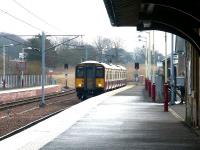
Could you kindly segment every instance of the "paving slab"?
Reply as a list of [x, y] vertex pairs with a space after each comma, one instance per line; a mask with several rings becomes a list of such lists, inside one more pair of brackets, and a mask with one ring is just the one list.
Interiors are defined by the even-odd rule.
[[113, 150], [189, 150], [200, 150], [200, 139], [191, 129], [186, 126], [169, 112], [163, 112], [163, 105], [161, 104], [151, 102], [145, 95], [143, 86], [135, 86], [135, 87], [128, 89], [113, 96], [108, 97], [96, 107], [92, 109], [79, 120], [68, 129], [58, 136], [52, 141], [46, 144], [41, 150], [53, 150], [57, 149], [62, 150], [106, 150], [106, 149]]

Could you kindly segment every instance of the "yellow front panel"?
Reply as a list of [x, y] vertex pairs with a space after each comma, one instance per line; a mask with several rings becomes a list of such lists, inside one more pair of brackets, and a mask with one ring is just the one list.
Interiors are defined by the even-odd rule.
[[84, 86], [84, 79], [82, 78], [76, 78], [75, 83], [76, 88], [83, 88]]
[[96, 87], [99, 88], [104, 88], [105, 83], [104, 82], [104, 78], [96, 78]]

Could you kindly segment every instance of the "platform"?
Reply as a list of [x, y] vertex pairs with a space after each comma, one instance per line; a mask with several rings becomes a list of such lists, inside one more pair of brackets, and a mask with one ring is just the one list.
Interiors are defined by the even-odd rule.
[[68, 109], [20, 133], [0, 142], [0, 149], [15, 150], [13, 149], [33, 150], [37, 149], [46, 150], [66, 149], [67, 150], [95, 150], [93, 149], [106, 150], [149, 150], [200, 150], [200, 140], [197, 135], [169, 112], [163, 112], [163, 105], [159, 103], [153, 103], [144, 95], [143, 86], [129, 86], [106, 93], [96, 97], [91, 98]]
[[[12, 89], [0, 91], [0, 103], [4, 103], [10, 101], [15, 101], [15, 100], [27, 98], [32, 97], [40, 96], [41, 94], [41, 88], [43, 87], [39, 86], [36, 86], [38, 87], [21, 88], [17, 89]], [[45, 93], [48, 94], [52, 93], [59, 92], [61, 91], [61, 87], [58, 85], [46, 85], [45, 87], [44, 85], [45, 91]]]

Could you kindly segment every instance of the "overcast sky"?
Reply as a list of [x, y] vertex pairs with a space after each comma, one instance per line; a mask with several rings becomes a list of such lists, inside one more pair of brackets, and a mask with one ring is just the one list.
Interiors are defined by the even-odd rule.
[[[91, 43], [94, 41], [97, 36], [107, 37], [113, 39], [121, 39], [124, 48], [129, 52], [133, 51], [135, 47], [145, 45], [145, 42], [139, 42], [137, 37], [140, 33], [144, 36], [148, 37], [148, 34], [144, 33], [137, 32], [135, 27], [112, 27], [109, 19], [104, 5], [103, 0], [0, 0], [1, 3], [0, 8], [0, 18], [1, 22], [0, 27], [0, 32], [5, 32], [17, 34], [40, 34], [42, 29], [44, 31], [48, 34], [81, 34], [85, 35], [84, 38], [85, 41]], [[160, 32], [155, 32], [155, 49], [160, 51], [164, 51], [164, 33]], [[54, 27], [48, 25], [31, 15], [18, 5], [15, 3], [17, 2], [22, 5], [33, 13], [46, 21], [46, 22]], [[40, 29], [36, 29], [26, 24], [16, 20], [8, 15], [2, 12], [2, 10], [7, 12], [16, 17], [21, 19], [35, 27]]]

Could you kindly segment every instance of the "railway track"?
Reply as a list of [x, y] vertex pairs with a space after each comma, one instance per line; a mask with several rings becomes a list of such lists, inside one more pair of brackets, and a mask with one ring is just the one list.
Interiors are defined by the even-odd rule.
[[[80, 102], [74, 94], [76, 91], [73, 89], [67, 91], [48, 95], [45, 96], [45, 100], [48, 102], [46, 106], [42, 110], [40, 109], [31, 109], [31, 113], [27, 110], [28, 115], [23, 112], [24, 113], [17, 113], [15, 109], [16, 107], [18, 110], [17, 106], [22, 106], [22, 109], [24, 109], [24, 105], [25, 106], [29, 104], [33, 104], [41, 101], [41, 97], [36, 97], [17, 101], [13, 102], [6, 103], [2, 105], [1, 103], [0, 108], [0, 110], [9, 110], [9, 108], [13, 108], [12, 113], [12, 115], [9, 115], [1, 120], [1, 124], [0, 124], [2, 129], [0, 131], [1, 135], [0, 136], [0, 141], [12, 136], [24, 130], [25, 130], [38, 123], [45, 120], [50, 117], [55, 115], [68, 108]], [[59, 104], [57, 106], [56, 102], [57, 103]], [[9, 125], [6, 124], [9, 122]], [[54, 105], [50, 104], [53, 103]]]
[[26, 125], [21, 127], [6, 134], [2, 136], [0, 136], [0, 141], [1, 141], [16, 134], [21, 132], [39, 123], [40, 122], [45, 120], [63, 111], [64, 110], [66, 109], [62, 109], [60, 110], [59, 110], [43, 117], [41, 117], [41, 118], [29, 123], [29, 124]]
[[[15, 107], [24, 105], [36, 102], [40, 102], [41, 100], [41, 96], [37, 97], [34, 97], [20, 100], [12, 101], [14, 102], [9, 102], [2, 104], [0, 104], [0, 111], [7, 110], [5, 109], [10, 109]], [[67, 95], [73, 94], [77, 91], [74, 89], [72, 89], [67, 91], [51, 94], [49, 94], [45, 96], [45, 100], [51, 100], [52, 98], [59, 97]]]

